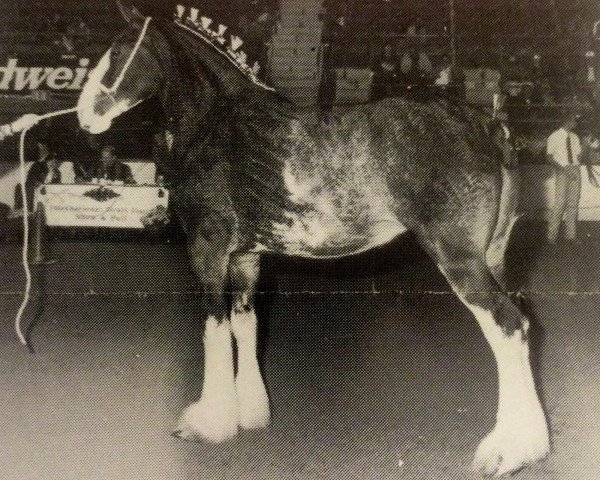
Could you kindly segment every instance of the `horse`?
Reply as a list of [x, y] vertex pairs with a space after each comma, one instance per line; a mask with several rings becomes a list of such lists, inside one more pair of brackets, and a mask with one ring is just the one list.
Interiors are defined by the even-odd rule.
[[[78, 114], [81, 127], [94, 135], [108, 130], [115, 118], [146, 99], [159, 98], [171, 138], [170, 153], [162, 168], [171, 187], [172, 208], [186, 232], [190, 263], [204, 289], [201, 298], [204, 318], [204, 382], [201, 397], [183, 412], [174, 434], [183, 439], [221, 442], [235, 437], [239, 429], [265, 428], [271, 421], [269, 400], [257, 358], [255, 295], [261, 255], [265, 252], [316, 259], [347, 257], [382, 245], [409, 231], [442, 272], [455, 293], [477, 320], [496, 360], [499, 380], [498, 405], [495, 426], [478, 446], [472, 466], [478, 471], [497, 476], [518, 470], [548, 456], [550, 446], [548, 424], [534, 385], [528, 342], [530, 323], [505, 291], [504, 255], [515, 218], [515, 172], [506, 164], [512, 153], [502, 125], [490, 128], [490, 117], [446, 98], [390, 98], [354, 106], [324, 126], [302, 123], [298, 108], [259, 79], [257, 66], [249, 66], [239, 38], [225, 39], [226, 26], [211, 29], [212, 19], [200, 17], [197, 9], [178, 6], [174, 18], [145, 17], [135, 7], [117, 2], [128, 25], [92, 70], [78, 100]], [[237, 346], [237, 371], [234, 367], [233, 338]]]

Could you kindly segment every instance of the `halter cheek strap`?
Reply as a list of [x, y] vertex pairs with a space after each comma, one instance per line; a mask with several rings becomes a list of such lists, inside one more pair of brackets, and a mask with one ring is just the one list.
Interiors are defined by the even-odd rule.
[[152, 17], [147, 17], [145, 21], [142, 29], [134, 47], [131, 52], [119, 75], [113, 84], [110, 88], [105, 87], [101, 82], [99, 86], [100, 90], [110, 96], [117, 90], [123, 80], [125, 75], [142, 43], [142, 42], [146, 35], [148, 27]]

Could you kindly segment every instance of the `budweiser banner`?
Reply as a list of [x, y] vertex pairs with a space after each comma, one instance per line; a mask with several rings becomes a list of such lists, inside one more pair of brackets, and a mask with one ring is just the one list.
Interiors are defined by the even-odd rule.
[[44, 204], [47, 225], [58, 227], [97, 227], [139, 229], [143, 228], [142, 219], [146, 214], [160, 206], [167, 208], [168, 204], [168, 191], [163, 188], [152, 186], [95, 185], [67, 185], [53, 184], [42, 186], [36, 193], [36, 201]]
[[90, 58], [33, 60], [11, 57], [3, 60], [0, 66], [0, 93], [30, 93], [37, 90], [64, 91], [79, 91], [83, 86], [90, 70], [91, 64]]

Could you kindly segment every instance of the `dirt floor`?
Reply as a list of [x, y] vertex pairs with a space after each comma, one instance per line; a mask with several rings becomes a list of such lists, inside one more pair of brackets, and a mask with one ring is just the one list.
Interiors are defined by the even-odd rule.
[[[273, 424], [267, 431], [243, 432], [236, 440], [220, 445], [182, 442], [169, 435], [182, 408], [199, 397], [202, 383], [201, 325], [195, 284], [180, 243], [107, 241], [103, 243], [82, 239], [62, 239], [51, 243], [56, 264], [35, 270], [35, 290], [25, 323], [35, 322], [30, 332], [36, 354], [29, 354], [18, 342], [12, 329], [23, 286], [19, 247], [15, 242], [0, 243], [0, 480], [60, 480], [381, 479], [472, 479], [469, 467], [477, 443], [494, 424], [497, 378], [492, 356], [474, 319], [453, 295], [433, 264], [408, 239], [351, 260], [322, 263], [266, 258], [260, 300], [263, 323], [263, 365], [272, 402]], [[518, 480], [595, 480], [600, 478], [599, 340], [600, 230], [584, 225], [582, 246], [551, 251], [539, 248], [540, 231], [534, 226], [521, 225], [510, 254], [511, 272], [526, 287], [529, 308], [536, 320], [535, 355], [540, 387], [551, 424], [554, 450], [550, 459], [515, 476]]]

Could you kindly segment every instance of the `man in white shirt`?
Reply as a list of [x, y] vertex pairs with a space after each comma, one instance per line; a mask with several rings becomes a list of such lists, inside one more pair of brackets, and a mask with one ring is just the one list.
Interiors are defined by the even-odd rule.
[[555, 244], [557, 240], [561, 223], [564, 218], [564, 236], [569, 241], [574, 241], [576, 237], [576, 227], [581, 188], [581, 179], [580, 166], [582, 149], [579, 137], [573, 131], [576, 125], [576, 116], [570, 113], [565, 119], [561, 127], [550, 135], [547, 141], [547, 159], [555, 168], [555, 197], [550, 216], [547, 237], [548, 243]]

